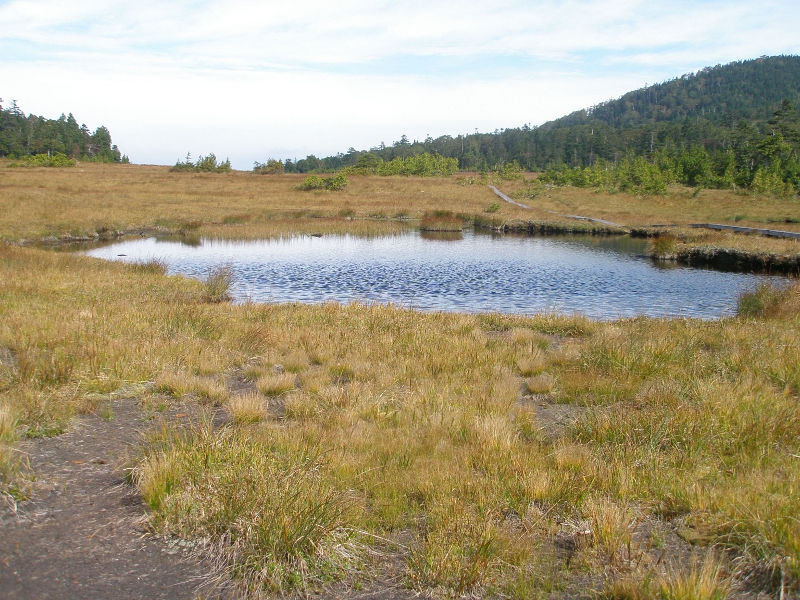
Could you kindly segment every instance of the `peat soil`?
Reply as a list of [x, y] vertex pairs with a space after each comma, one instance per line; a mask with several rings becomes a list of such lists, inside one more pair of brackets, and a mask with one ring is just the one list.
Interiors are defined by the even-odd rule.
[[136, 600], [167, 598], [178, 600], [235, 598], [232, 586], [213, 576], [214, 568], [178, 541], [161, 539], [149, 534], [144, 518], [145, 509], [138, 494], [124, 479], [124, 469], [141, 444], [143, 432], [151, 426], [135, 398], [124, 398], [107, 403], [99, 413], [105, 416], [88, 415], [75, 419], [68, 432], [56, 437], [31, 440], [22, 445], [35, 476], [32, 498], [15, 507], [5, 506], [0, 511], [0, 596], [4, 599], [36, 600], [55, 599], [95, 599]]

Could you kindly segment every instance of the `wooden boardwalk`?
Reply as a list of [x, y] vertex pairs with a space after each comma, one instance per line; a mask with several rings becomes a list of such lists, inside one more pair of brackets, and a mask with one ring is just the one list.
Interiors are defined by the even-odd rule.
[[[615, 227], [625, 227], [619, 224], [605, 220], [594, 218], [560, 213], [548, 210], [546, 212], [571, 219], [593, 222]], [[517, 202], [499, 190], [497, 187], [490, 185], [489, 187], [493, 190], [495, 194], [505, 201], [522, 208], [527, 209], [531, 208], [527, 205]]]
[[689, 224], [689, 227], [696, 228], [703, 228], [715, 230], [731, 231], [741, 233], [754, 233], [770, 237], [789, 238], [800, 239], [800, 232], [795, 232], [776, 230], [727, 225], [711, 223], [699, 223], [697, 224]]
[[505, 201], [522, 208], [526, 209], [530, 209], [530, 206], [515, 201], [505, 194], [496, 187], [491, 185], [489, 187], [493, 190], [495, 194]]

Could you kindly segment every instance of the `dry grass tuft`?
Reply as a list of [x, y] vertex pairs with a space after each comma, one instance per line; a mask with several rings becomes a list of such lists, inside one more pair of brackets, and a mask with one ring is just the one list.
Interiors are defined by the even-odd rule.
[[537, 349], [529, 355], [519, 359], [517, 362], [517, 367], [521, 375], [525, 377], [528, 377], [540, 374], [547, 368], [548, 363], [543, 351]]
[[356, 514], [355, 506], [345, 493], [340, 492], [321, 471], [318, 456], [307, 454], [295, 457], [274, 452], [269, 443], [232, 431], [215, 432], [208, 418], [187, 431], [166, 429], [153, 439], [147, 453], [132, 476], [144, 499], [155, 512], [153, 517], [157, 524], [178, 535], [206, 538], [209, 549], [216, 553], [224, 568], [250, 592], [267, 591], [280, 594], [311, 590], [344, 577], [360, 565], [359, 547], [351, 542], [352, 534], [348, 527]]
[[712, 552], [708, 552], [700, 567], [696, 561], [688, 571], [671, 569], [661, 584], [659, 597], [665, 600], [725, 600], [730, 596], [731, 590], [730, 579], [723, 576], [723, 569], [720, 559]]
[[268, 403], [267, 399], [256, 393], [246, 393], [233, 396], [227, 401], [226, 405], [233, 418], [236, 423], [257, 423], [267, 418]]
[[202, 401], [220, 405], [228, 398], [229, 394], [224, 384], [212, 378], [196, 376], [184, 371], [164, 371], [156, 380], [156, 389], [161, 392], [166, 392], [178, 398], [185, 395], [190, 394], [198, 396]]
[[206, 302], [215, 303], [226, 301], [230, 301], [232, 298], [230, 291], [234, 281], [234, 275], [233, 268], [229, 265], [214, 267], [208, 272], [202, 280], [203, 286], [203, 297]]
[[295, 388], [296, 380], [296, 375], [292, 373], [276, 373], [278, 374], [265, 375], [257, 379], [256, 384], [259, 391], [266, 396], [279, 396]]
[[9, 406], [0, 403], [0, 493], [6, 493], [8, 489], [13, 482], [18, 471], [18, 456], [13, 446], [16, 441], [16, 434], [17, 420], [13, 414]]
[[530, 377], [525, 380], [525, 387], [530, 394], [548, 394], [553, 390], [555, 383], [553, 376], [547, 373], [543, 373], [534, 377]]
[[631, 527], [634, 522], [630, 509], [607, 498], [592, 498], [583, 506], [583, 511], [591, 526], [593, 542], [603, 552], [605, 560], [610, 564], [616, 566], [618, 562], [619, 554], [622, 548], [630, 549], [631, 537]]
[[422, 231], [461, 232], [465, 224], [464, 219], [445, 212], [446, 213], [438, 213], [424, 216], [419, 224]]

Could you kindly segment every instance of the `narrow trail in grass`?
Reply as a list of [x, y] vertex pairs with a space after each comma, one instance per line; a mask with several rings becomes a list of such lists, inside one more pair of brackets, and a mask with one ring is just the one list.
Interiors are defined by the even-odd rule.
[[530, 209], [530, 206], [515, 201], [505, 194], [498, 189], [497, 187], [490, 185], [490, 187], [496, 195], [505, 201], [522, 208], [526, 209]]
[[147, 599], [233, 598], [232, 592], [223, 588], [211, 589], [211, 566], [194, 557], [178, 544], [172, 546], [147, 534], [142, 521], [144, 511], [137, 493], [122, 477], [124, 462], [141, 440], [140, 432], [148, 426], [136, 399], [115, 400], [105, 414], [107, 419], [92, 415], [75, 419], [69, 431], [58, 437], [29, 441], [20, 448], [29, 455], [30, 466], [36, 475], [33, 498], [20, 504], [16, 511], [0, 511], [0, 597], [11, 599], [46, 599], [65, 598], [130, 600]]
[[[614, 227], [625, 227], [617, 223], [597, 218], [588, 217], [561, 213], [555, 211], [547, 210], [546, 212], [571, 219], [598, 223]], [[489, 186], [495, 194], [505, 201], [522, 208], [526, 209], [530, 209], [530, 206], [517, 202], [498, 189], [497, 187], [491, 185]]]

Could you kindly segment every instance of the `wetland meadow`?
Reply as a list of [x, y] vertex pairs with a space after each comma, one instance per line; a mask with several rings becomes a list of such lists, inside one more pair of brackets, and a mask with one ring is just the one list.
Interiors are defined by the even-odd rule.
[[[140, 433], [118, 465], [118, 474], [141, 500], [148, 533], [164, 544], [180, 541], [244, 596], [565, 598], [569, 597], [699, 599], [790, 597], [800, 589], [800, 291], [790, 267], [765, 273], [716, 272], [680, 256], [736, 256], [769, 264], [795, 265], [800, 249], [796, 241], [688, 228], [690, 223], [728, 223], [800, 231], [798, 200], [672, 186], [663, 197], [549, 187], [520, 206], [500, 202], [489, 187], [464, 174], [438, 178], [350, 176], [346, 189], [301, 191], [303, 176], [172, 172], [163, 167], [79, 163], [75, 168], [0, 169], [0, 492], [7, 511], [22, 510], [43, 484], [26, 456], [42, 440], [59, 440], [90, 414], [106, 423], [120, 417], [120, 399], [134, 399]], [[646, 291], [629, 282], [594, 309], [590, 297], [605, 294], [602, 276], [585, 286], [600, 257], [642, 272], [640, 286], [664, 279], [654, 298], [637, 304]], [[369, 271], [399, 264], [374, 280], [449, 290], [449, 305], [415, 288], [406, 296], [369, 292]], [[323, 293], [339, 273], [336, 241], [362, 263], [329, 297]], [[420, 234], [421, 218], [455, 220], [464, 233]], [[493, 237], [505, 231], [556, 231], [564, 237]], [[546, 268], [515, 279], [532, 256], [546, 256]], [[517, 300], [490, 302], [505, 277]], [[524, 180], [496, 182], [512, 198], [531, 183]], [[549, 277], [562, 276], [559, 301], [547, 304]], [[583, 270], [559, 265], [559, 258], [580, 251]], [[620, 224], [619, 231], [564, 215], [583, 215]], [[208, 253], [191, 264], [170, 257], [205, 248]], [[244, 269], [234, 256], [246, 241], [264, 245], [247, 251]], [[443, 253], [421, 268], [408, 267], [437, 248]], [[248, 279], [258, 258], [271, 269]], [[539, 305], [526, 300], [526, 291], [542, 289]], [[261, 279], [274, 284], [261, 294], [251, 285]], [[280, 262], [293, 251], [299, 258], [293, 267]], [[474, 305], [458, 302], [472, 293], [481, 297]], [[135, 256], [133, 243], [153, 246]]]

